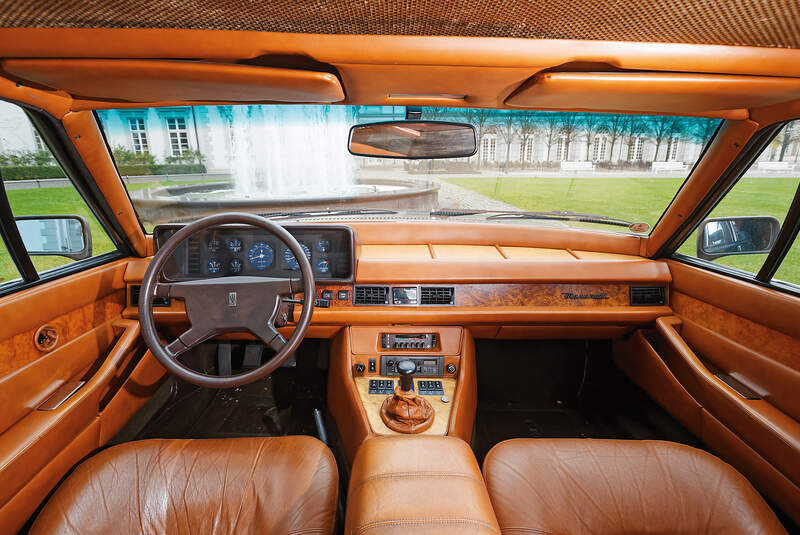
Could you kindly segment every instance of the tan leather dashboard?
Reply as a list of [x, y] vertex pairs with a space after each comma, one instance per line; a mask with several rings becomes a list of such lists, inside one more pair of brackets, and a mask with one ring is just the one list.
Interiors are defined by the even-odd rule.
[[[389, 324], [466, 325], [475, 329], [478, 336], [520, 338], [570, 334], [563, 330], [550, 332], [546, 327], [584, 326], [574, 335], [594, 337], [618, 336], [635, 327], [672, 313], [667, 302], [671, 273], [666, 263], [636, 256], [640, 238], [611, 233], [570, 229], [543, 229], [514, 225], [437, 222], [351, 222], [355, 237], [355, 283], [321, 283], [316, 286], [317, 299], [328, 297], [326, 307], [316, 306], [312, 322], [314, 336], [333, 336], [340, 326]], [[453, 300], [445, 305], [394, 305], [392, 299], [381, 305], [353, 303], [352, 295], [359, 286], [381, 286], [388, 289], [405, 285], [421, 288], [427, 285], [452, 287]], [[154, 309], [156, 320], [163, 324], [186, 322], [182, 302], [174, 301], [168, 306]], [[663, 288], [664, 300], [654, 303], [634, 303], [631, 288], [646, 289]], [[141, 281], [150, 260], [131, 260], [125, 273], [126, 284], [134, 285]], [[130, 294], [123, 317], [136, 318], [139, 312], [131, 301]], [[340, 299], [340, 291], [348, 292], [349, 299]], [[299, 316], [300, 306], [295, 306], [295, 318]], [[570, 245], [558, 247], [559, 242]]]

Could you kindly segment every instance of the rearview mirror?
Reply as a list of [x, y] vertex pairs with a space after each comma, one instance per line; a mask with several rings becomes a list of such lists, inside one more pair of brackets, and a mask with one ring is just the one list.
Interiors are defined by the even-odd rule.
[[731, 218], [714, 218], [705, 220], [701, 225], [697, 240], [697, 257], [706, 260], [712, 260], [729, 255], [754, 254], [762, 254], [769, 253], [777, 238], [780, 228], [780, 223], [776, 218], [768, 216], [748, 216]]
[[348, 151], [353, 155], [371, 157], [409, 159], [428, 159], [469, 157], [477, 152], [476, 132], [472, 125], [461, 123], [430, 121], [390, 121], [358, 125], [353, 126], [350, 131]]
[[87, 220], [81, 216], [69, 215], [55, 215], [53, 216], [21, 216], [15, 218], [18, 229], [28, 254], [32, 256], [62, 256], [77, 260], [92, 257], [92, 244], [90, 227]]

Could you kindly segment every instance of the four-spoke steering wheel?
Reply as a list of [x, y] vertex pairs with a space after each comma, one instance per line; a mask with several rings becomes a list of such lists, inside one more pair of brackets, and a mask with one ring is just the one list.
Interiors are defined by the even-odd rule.
[[[200, 386], [216, 388], [230, 388], [250, 383], [273, 372], [293, 353], [302, 340], [309, 326], [314, 307], [315, 287], [311, 265], [298, 241], [282, 227], [262, 217], [244, 213], [227, 213], [205, 217], [183, 227], [161, 246], [154, 256], [144, 277], [140, 294], [139, 315], [143, 338], [156, 358], [172, 373], [182, 379]], [[172, 254], [183, 241], [208, 228], [226, 224], [245, 224], [268, 231], [286, 244], [299, 264], [302, 279], [250, 276], [231, 276], [175, 282], [160, 282], [162, 269]], [[258, 367], [241, 374], [229, 376], [214, 376], [193, 370], [179, 361], [178, 356], [208, 339], [220, 334], [249, 332], [275, 351], [275, 355]], [[191, 327], [168, 345], [163, 345], [156, 329], [153, 313], [153, 298], [157, 296], [183, 300]], [[305, 297], [301, 314], [293, 333], [287, 341], [276, 329], [275, 324], [283, 300], [303, 291]]]

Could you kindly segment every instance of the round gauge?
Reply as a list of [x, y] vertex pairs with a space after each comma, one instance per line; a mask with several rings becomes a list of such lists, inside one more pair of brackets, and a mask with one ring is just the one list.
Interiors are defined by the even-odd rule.
[[270, 245], [264, 242], [257, 242], [252, 245], [248, 251], [248, 255], [247, 257], [250, 264], [257, 269], [262, 270], [267, 268], [274, 262], [274, 250]]
[[[283, 254], [284, 259], [291, 270], [299, 270], [299, 265], [294, 255], [290, 249], [286, 248]], [[300, 242], [300, 245], [303, 250], [306, 257], [310, 262], [311, 259], [311, 253], [310, 248], [305, 244]]]
[[240, 273], [242, 270], [242, 262], [238, 258], [234, 258], [230, 261], [229, 265], [229, 269], [231, 273]]
[[329, 251], [330, 249], [330, 240], [326, 239], [320, 239], [317, 243], [317, 250], [324, 253]]
[[320, 259], [317, 263], [316, 265], [317, 269], [320, 273], [328, 273], [330, 268], [329, 267], [329, 261], [326, 259]]
[[220, 262], [217, 260], [212, 259], [208, 261], [207, 265], [207, 269], [208, 273], [215, 274], [220, 272], [221, 266]]
[[232, 238], [227, 241], [227, 245], [230, 251], [235, 253], [241, 251], [242, 247], [242, 242], [240, 239], [236, 238]]
[[221, 244], [219, 240], [214, 239], [207, 241], [207, 250], [210, 252], [216, 252], [220, 250]]

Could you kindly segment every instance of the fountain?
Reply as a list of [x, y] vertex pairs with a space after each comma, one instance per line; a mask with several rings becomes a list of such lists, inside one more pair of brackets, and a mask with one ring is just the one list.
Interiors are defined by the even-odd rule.
[[265, 214], [277, 212], [377, 208], [400, 210], [430, 210], [436, 207], [438, 186], [430, 181], [407, 178], [359, 178], [358, 159], [347, 152], [349, 127], [355, 122], [353, 107], [347, 106], [252, 106], [216, 107], [223, 128], [210, 127], [202, 136], [220, 135], [221, 130], [227, 133], [229, 150], [226, 161], [231, 171], [226, 180], [149, 188], [131, 191], [131, 198], [143, 223], [153, 225], [168, 222], [189, 220], [219, 212], [238, 211]]

